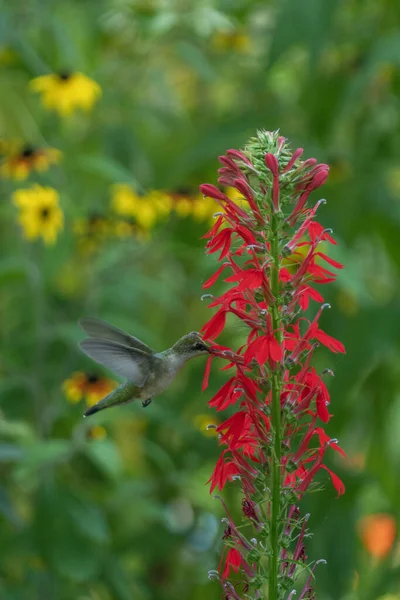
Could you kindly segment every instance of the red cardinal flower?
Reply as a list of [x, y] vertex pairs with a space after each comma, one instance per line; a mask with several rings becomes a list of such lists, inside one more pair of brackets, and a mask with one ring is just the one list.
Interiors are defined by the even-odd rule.
[[[205, 236], [207, 253], [217, 253], [221, 265], [204, 284], [205, 290], [217, 284], [224, 287], [220, 296], [213, 296], [209, 306], [216, 311], [202, 329], [204, 338], [211, 341], [202, 389], [207, 389], [212, 361], [217, 358], [226, 359], [222, 369], [230, 372], [228, 379], [209, 401], [209, 406], [220, 412], [230, 411], [217, 430], [221, 453], [210, 479], [210, 489], [222, 491], [226, 486], [240, 486], [243, 493], [243, 513], [246, 523], [238, 530], [224, 502], [227, 526], [223, 538], [225, 547], [218, 574], [226, 596], [239, 600], [250, 590], [263, 588], [269, 597], [279, 600], [287, 599], [285, 579], [294, 580], [303, 570], [310, 568], [306, 553], [307, 518], [301, 518], [298, 502], [311, 487], [322, 469], [327, 471], [338, 494], [345, 492], [343, 482], [323, 463], [328, 450], [344, 454], [337, 441], [327, 435], [322, 426], [331, 419], [329, 393], [323, 377], [312, 365], [314, 353], [320, 344], [336, 354], [345, 352], [343, 344], [319, 327], [319, 318], [327, 305], [316, 286], [334, 281], [341, 265], [326, 253], [327, 244], [336, 244], [330, 232], [315, 219], [323, 200], [310, 207], [306, 206], [311, 193], [325, 183], [330, 167], [313, 159], [301, 160], [303, 149], [291, 151], [284, 138], [277, 133], [261, 131], [242, 151], [231, 149], [220, 157], [219, 184], [233, 186], [241, 199], [240, 206], [214, 185], [205, 184], [200, 187], [203, 194], [214, 199], [218, 211], [215, 224]], [[224, 333], [227, 315], [241, 323], [241, 331], [246, 330], [245, 343], [235, 350], [212, 341]], [[313, 597], [313, 576], [309, 576], [299, 597]], [[310, 321], [303, 312], [307, 310], [316, 315]], [[292, 547], [290, 561], [287, 547]], [[320, 242], [325, 242], [322, 253]]]

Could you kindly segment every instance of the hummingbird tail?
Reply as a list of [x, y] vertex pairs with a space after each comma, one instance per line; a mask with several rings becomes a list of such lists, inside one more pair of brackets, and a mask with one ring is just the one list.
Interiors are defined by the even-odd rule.
[[138, 391], [138, 387], [132, 382], [127, 382], [122, 384], [105, 397], [95, 404], [87, 409], [83, 416], [87, 417], [100, 411], [110, 407], [125, 404], [135, 399], [135, 396]]

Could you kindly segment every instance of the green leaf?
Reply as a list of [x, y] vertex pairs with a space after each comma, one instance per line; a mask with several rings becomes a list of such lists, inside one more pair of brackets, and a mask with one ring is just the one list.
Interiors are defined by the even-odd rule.
[[132, 173], [122, 165], [109, 157], [105, 157], [100, 155], [87, 155], [85, 156], [80, 156], [77, 160], [77, 166], [81, 171], [99, 176], [112, 183], [128, 183], [138, 189], [138, 183]]
[[11, 444], [4, 443], [0, 443], [0, 462], [13, 462], [21, 460], [24, 455], [24, 450], [18, 446]]
[[112, 479], [116, 479], [121, 475], [123, 468], [122, 460], [119, 453], [116, 445], [110, 440], [94, 440], [88, 443], [85, 448], [85, 452], [89, 459], [93, 461], [98, 468], [107, 476]]
[[68, 511], [75, 523], [77, 529], [86, 537], [98, 543], [106, 543], [109, 539], [109, 532], [107, 523], [101, 511], [95, 506], [83, 502], [79, 499], [71, 499]]
[[11, 257], [0, 261], [0, 286], [7, 285], [16, 282], [26, 280], [28, 267], [25, 261], [19, 259], [15, 257]]

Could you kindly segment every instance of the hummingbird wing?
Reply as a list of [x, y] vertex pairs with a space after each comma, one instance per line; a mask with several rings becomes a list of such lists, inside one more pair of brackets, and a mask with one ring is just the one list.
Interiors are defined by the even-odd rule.
[[154, 362], [162, 360], [137, 348], [131, 348], [110, 340], [96, 339], [87, 339], [82, 341], [79, 345], [83, 352], [92, 359], [113, 371], [120, 376], [129, 380], [139, 387], [143, 387]]
[[146, 344], [137, 338], [128, 334], [105, 321], [95, 318], [84, 318], [79, 320], [79, 324], [84, 331], [92, 338], [97, 338], [116, 342], [127, 347], [138, 349], [151, 354], [156, 352]]

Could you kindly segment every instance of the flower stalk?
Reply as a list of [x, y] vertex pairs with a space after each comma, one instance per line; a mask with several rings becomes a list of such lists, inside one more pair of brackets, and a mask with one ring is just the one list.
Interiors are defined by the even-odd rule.
[[[215, 200], [219, 206], [215, 223], [205, 237], [207, 253], [219, 252], [220, 269], [203, 285], [208, 290], [223, 275], [229, 287], [219, 296], [206, 294], [217, 311], [202, 329], [204, 337], [212, 343], [211, 355], [206, 368], [203, 389], [207, 387], [212, 359], [219, 357], [229, 362], [222, 369], [230, 371], [230, 377], [208, 404], [217, 411], [230, 411], [227, 417], [217, 428], [222, 451], [210, 480], [212, 490], [223, 490], [226, 485], [240, 485], [242, 492], [242, 523], [235, 523], [223, 499], [225, 513], [224, 548], [218, 571], [212, 575], [221, 582], [224, 598], [286, 600], [298, 593], [299, 598], [314, 599], [314, 571], [317, 565], [308, 563], [305, 545], [309, 515], [301, 517], [299, 503], [322, 468], [329, 473], [339, 495], [345, 490], [342, 482], [323, 462], [328, 447], [344, 455], [336, 440], [331, 440], [321, 426], [330, 420], [329, 394], [323, 379], [330, 369], [318, 375], [311, 363], [314, 353], [320, 343], [334, 352], [344, 352], [343, 344], [320, 329], [318, 320], [326, 305], [322, 296], [314, 286], [334, 281], [336, 275], [329, 267], [343, 267], [320, 250], [335, 242], [331, 233], [315, 220], [317, 208], [326, 201], [319, 201], [312, 209], [307, 206], [310, 193], [325, 182], [329, 168], [313, 159], [301, 160], [302, 148], [292, 152], [285, 140], [278, 132], [259, 131], [243, 151], [229, 150], [220, 159], [219, 184], [235, 188], [236, 199], [210, 184], [200, 186], [202, 193]], [[214, 341], [223, 332], [229, 313], [240, 321], [247, 332], [237, 350], [223, 346]], [[309, 321], [304, 314], [308, 307], [315, 316]], [[311, 301], [322, 304], [317, 311], [310, 305]]]

